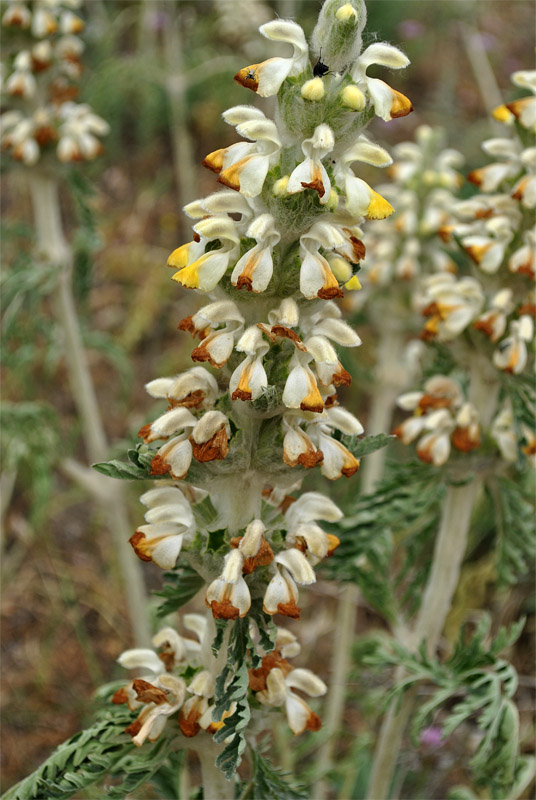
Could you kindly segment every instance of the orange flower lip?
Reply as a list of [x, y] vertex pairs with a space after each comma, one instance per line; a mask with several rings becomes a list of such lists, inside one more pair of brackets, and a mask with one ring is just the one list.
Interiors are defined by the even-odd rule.
[[252, 91], [257, 92], [258, 88], [258, 77], [257, 72], [258, 64], [257, 64], [242, 68], [234, 77], [234, 80], [241, 85], [252, 90]]

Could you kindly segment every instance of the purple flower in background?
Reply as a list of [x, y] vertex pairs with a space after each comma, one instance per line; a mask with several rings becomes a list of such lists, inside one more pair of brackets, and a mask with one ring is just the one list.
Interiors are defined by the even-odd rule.
[[406, 39], [413, 39], [417, 38], [425, 33], [426, 29], [425, 25], [421, 21], [414, 19], [408, 19], [400, 22], [397, 27], [397, 33]]
[[430, 726], [421, 732], [419, 741], [422, 746], [429, 749], [436, 749], [444, 745], [441, 728], [437, 726]]

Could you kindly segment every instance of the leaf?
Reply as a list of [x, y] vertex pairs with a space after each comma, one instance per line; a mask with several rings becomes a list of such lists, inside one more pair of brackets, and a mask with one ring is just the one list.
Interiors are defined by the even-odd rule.
[[473, 793], [469, 787], [461, 786], [454, 786], [449, 792], [447, 796], [447, 800], [478, 800], [478, 796]]
[[342, 437], [342, 442], [347, 449], [355, 456], [359, 458], [372, 453], [387, 446], [398, 437], [394, 435], [381, 433], [381, 434], [367, 436], [363, 438], [359, 438], [355, 435]]
[[200, 590], [205, 584], [204, 578], [197, 573], [191, 566], [185, 563], [181, 563], [173, 572], [164, 572], [164, 585], [161, 591], [155, 592], [156, 596], [164, 598], [164, 601], [159, 606], [156, 613], [159, 618], [164, 617], [171, 613], [176, 611], [190, 601]]
[[532, 567], [536, 553], [536, 538], [534, 534], [535, 496], [532, 484], [533, 476], [521, 474], [516, 482], [507, 478], [499, 478], [495, 481], [490, 481], [489, 486], [496, 527], [496, 553], [499, 582], [505, 584], [515, 584], [521, 576], [527, 574]]
[[131, 737], [124, 733], [124, 728], [133, 721], [134, 715], [123, 706], [108, 706], [91, 727], [76, 734], [58, 747], [56, 751], [33, 773], [3, 795], [3, 800], [31, 800], [37, 798], [54, 798], [66, 800], [76, 793], [109, 777], [121, 781], [112, 786], [105, 786], [98, 797], [108, 797], [120, 800], [146, 782], [164, 761], [170, 748], [170, 740], [163, 737], [153, 744], [147, 742], [143, 748], [137, 748], [132, 742]]
[[[402, 605], [408, 606], [409, 613], [415, 612], [421, 599], [421, 589], [428, 575], [430, 562], [429, 557], [441, 512], [442, 500], [446, 487], [441, 472], [419, 461], [407, 461], [400, 464], [390, 463], [385, 476], [373, 494], [358, 496], [353, 506], [345, 510], [345, 518], [329, 528], [342, 542], [333, 555], [322, 567], [332, 579], [347, 581], [358, 584], [368, 602], [389, 619], [394, 619], [397, 603], [394, 590], [398, 585], [402, 590]], [[391, 562], [395, 538], [402, 547], [403, 559], [398, 574], [393, 576]]]
[[92, 464], [92, 468], [108, 477], [124, 480], [145, 480], [152, 476], [148, 475], [145, 470], [142, 470], [133, 464], [116, 460]]
[[227, 713], [235, 702], [236, 707], [233, 713], [224, 719], [224, 725], [214, 735], [214, 741], [221, 743], [232, 737], [218, 756], [216, 762], [229, 780], [234, 775], [240, 764], [245, 747], [245, 730], [250, 718], [250, 710], [248, 701], [249, 677], [248, 666], [246, 662], [249, 620], [245, 619], [238, 618], [231, 623], [227, 654], [227, 663], [216, 680], [214, 700], [213, 719], [218, 722], [226, 711]]
[[515, 426], [518, 428], [518, 439], [523, 438], [520, 429], [521, 425], [525, 425], [532, 431], [535, 425], [536, 409], [536, 388], [531, 377], [520, 376], [516, 376], [505, 373], [503, 377], [505, 387], [511, 401]]
[[469, 627], [463, 626], [451, 657], [444, 663], [428, 656], [423, 642], [417, 653], [412, 652], [396, 641], [377, 638], [375, 647], [369, 648], [362, 661], [374, 666], [403, 667], [405, 676], [396, 683], [386, 699], [399, 698], [407, 688], [424, 681], [434, 687], [428, 694], [429, 699], [418, 708], [411, 722], [412, 739], [417, 742], [422, 729], [434, 719], [442, 718], [442, 734], [447, 738], [464, 720], [473, 719], [484, 734], [478, 749], [470, 762], [477, 783], [490, 787], [494, 798], [510, 797], [519, 761], [519, 715], [513, 700], [517, 687], [517, 674], [512, 664], [497, 655], [513, 643], [521, 632], [525, 620], [519, 621], [509, 629], [501, 628], [494, 638], [490, 638], [491, 618], [485, 613], [470, 637], [466, 634]]
[[302, 787], [296, 787], [286, 780], [287, 776], [271, 763], [257, 751], [252, 749], [251, 753], [253, 774], [248, 791], [244, 796], [244, 800], [307, 800], [309, 793]]

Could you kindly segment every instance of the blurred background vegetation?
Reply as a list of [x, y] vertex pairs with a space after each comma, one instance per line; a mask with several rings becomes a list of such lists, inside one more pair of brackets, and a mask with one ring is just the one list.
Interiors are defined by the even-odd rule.
[[[190, 339], [176, 330], [177, 322], [197, 308], [198, 298], [172, 284], [164, 263], [170, 251], [190, 238], [190, 226], [180, 210], [185, 203], [216, 190], [214, 175], [198, 166], [207, 153], [231, 143], [237, 136], [221, 119], [223, 109], [239, 103], [257, 103], [270, 114], [270, 101], [259, 101], [231, 80], [237, 69], [272, 55], [256, 28], [276, 15], [295, 17], [310, 35], [320, 6], [319, 0], [201, 0], [93, 0], [84, 4], [86, 53], [81, 98], [111, 124], [103, 155], [91, 165], [73, 169], [63, 189], [64, 222], [75, 251], [75, 284], [80, 320], [113, 456], [120, 458], [153, 411], [143, 385], [156, 376], [174, 374], [189, 366]], [[59, 466], [67, 456], [84, 458], [75, 410], [68, 387], [59, 336], [52, 316], [49, 298], [55, 275], [34, 265], [31, 207], [23, 169], [10, 170], [4, 158], [3, 202], [2, 365], [4, 404], [2, 417], [3, 585], [3, 789], [31, 771], [55, 746], [87, 721], [93, 689], [120, 674], [114, 659], [132, 643], [112, 549], [105, 526], [82, 491], [64, 477]], [[415, 113], [387, 124], [376, 118], [370, 134], [385, 147], [410, 138], [421, 123], [445, 128], [449, 145], [464, 151], [468, 170], [481, 164], [480, 141], [495, 133], [488, 114], [496, 99], [485, 73], [475, 73], [475, 52], [484, 56], [504, 97], [512, 98], [511, 72], [532, 67], [534, 56], [534, 5], [528, 0], [369, 0], [366, 44], [377, 38], [400, 46], [413, 62], [392, 84], [413, 100]], [[322, 582], [304, 596], [301, 662], [326, 677], [337, 587]], [[373, 364], [366, 329], [359, 328], [364, 344], [346, 367], [359, 376], [345, 402], [367, 425], [366, 393], [363, 382]], [[351, 704], [345, 721], [357, 744], [344, 757], [363, 765], [363, 783], [372, 742], [370, 729]], [[424, 765], [432, 783], [437, 759], [457, 757], [425, 749], [407, 767], [418, 775]], [[530, 652], [522, 642], [515, 662], [522, 676], [530, 673]], [[277, 734], [276, 753], [289, 768], [288, 740], [282, 728]], [[133, 527], [141, 518], [138, 485], [129, 488]], [[360, 618], [363, 631], [382, 623], [366, 604]], [[335, 500], [359, 490], [357, 481], [332, 486]], [[144, 571], [151, 589], [160, 587], [161, 572], [149, 564]], [[367, 709], [366, 691], [356, 674], [354, 690], [361, 708]], [[293, 744], [296, 763], [311, 750], [308, 739]], [[384, 177], [372, 170], [362, 176], [374, 185]], [[431, 785], [415, 788], [424, 798]]]

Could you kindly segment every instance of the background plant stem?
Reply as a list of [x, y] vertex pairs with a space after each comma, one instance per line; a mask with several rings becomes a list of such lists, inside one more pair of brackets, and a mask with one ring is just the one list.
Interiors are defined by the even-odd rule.
[[[59, 272], [53, 300], [54, 310], [62, 335], [70, 386], [80, 421], [86, 451], [90, 462], [105, 460], [107, 456], [107, 442], [78, 321], [72, 290], [72, 253], [63, 233], [57, 183], [51, 176], [35, 171], [30, 176], [30, 188], [34, 211], [38, 249], [41, 256], [50, 264], [58, 267]], [[96, 496], [111, 534], [123, 582], [128, 612], [135, 643], [141, 645], [150, 643], [150, 631], [147, 618], [147, 600], [140, 567], [127, 541], [131, 533], [122, 486], [112, 485], [108, 479], [102, 479], [101, 490]]]
[[[433, 655], [439, 641], [459, 578], [466, 550], [472, 512], [483, 482], [482, 476], [477, 475], [464, 486], [449, 486], [445, 500], [431, 568], [418, 617], [412, 634], [412, 645], [415, 650], [424, 639], [429, 656]], [[375, 755], [368, 795], [369, 800], [383, 800], [388, 796], [405, 729], [413, 708], [416, 691], [414, 688], [404, 696], [400, 704], [393, 702], [383, 722]], [[489, 375], [490, 365], [475, 358], [472, 363], [469, 399], [479, 411], [482, 426], [485, 430], [489, 425], [496, 408], [498, 386], [494, 374]], [[402, 670], [395, 674], [395, 681], [402, 677]]]
[[[351, 650], [354, 642], [360, 593], [358, 585], [347, 584], [341, 592], [337, 613], [331, 667], [331, 674], [324, 727], [326, 738], [319, 755], [319, 773], [322, 777], [316, 789], [315, 800], [322, 800], [327, 796], [328, 786], [325, 777], [332, 766], [338, 737], [342, 727], [345, 701], [351, 664]], [[401, 383], [400, 366], [403, 350], [403, 338], [397, 329], [388, 327], [384, 324], [378, 325], [380, 336], [377, 353], [377, 379], [371, 399], [370, 413], [367, 423], [367, 434], [376, 434], [386, 432], [390, 429], [396, 399], [403, 387]], [[361, 493], [370, 494], [383, 472], [386, 454], [384, 448], [364, 458]]]

